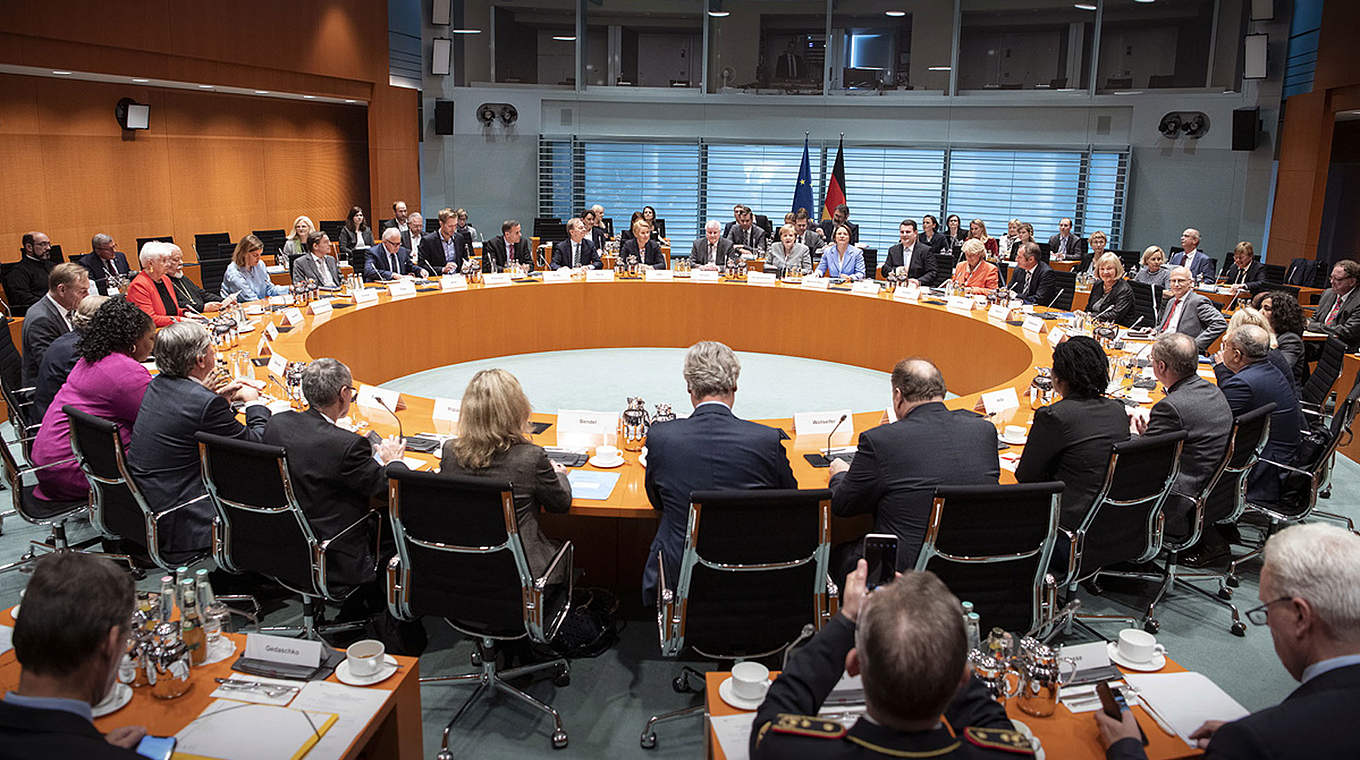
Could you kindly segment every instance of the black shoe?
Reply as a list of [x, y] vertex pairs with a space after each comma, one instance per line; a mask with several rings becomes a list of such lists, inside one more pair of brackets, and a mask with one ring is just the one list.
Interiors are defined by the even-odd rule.
[[1214, 568], [1225, 565], [1229, 558], [1229, 552], [1225, 549], [1208, 549], [1201, 547], [1194, 551], [1183, 553], [1178, 557], [1177, 564], [1183, 566], [1199, 569]]

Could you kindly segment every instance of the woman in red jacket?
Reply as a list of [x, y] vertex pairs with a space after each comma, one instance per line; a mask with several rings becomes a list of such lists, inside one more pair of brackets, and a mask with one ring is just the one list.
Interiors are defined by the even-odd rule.
[[150, 241], [143, 246], [139, 255], [141, 270], [132, 280], [128, 287], [127, 298], [150, 316], [157, 328], [167, 325], [179, 320], [183, 313], [177, 302], [173, 284], [169, 277], [172, 251], [170, 245], [157, 241]]

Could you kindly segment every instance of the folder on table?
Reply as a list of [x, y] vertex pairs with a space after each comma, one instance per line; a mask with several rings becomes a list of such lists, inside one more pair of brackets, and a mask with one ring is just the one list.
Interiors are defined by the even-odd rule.
[[218, 699], [208, 705], [197, 718], [176, 734], [177, 747], [173, 757], [177, 760], [301, 760], [337, 720], [337, 715], [332, 713], [296, 710], [285, 707]]

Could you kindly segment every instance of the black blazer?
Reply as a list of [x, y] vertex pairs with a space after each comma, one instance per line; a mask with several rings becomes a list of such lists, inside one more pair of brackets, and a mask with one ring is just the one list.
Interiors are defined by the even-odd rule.
[[364, 225], [360, 228], [365, 234], [365, 245], [359, 245], [357, 232], [351, 230], [346, 226], [342, 226], [339, 235], [338, 245], [340, 257], [350, 263], [357, 274], [362, 272], [368, 249], [372, 244], [377, 242], [368, 226]]
[[4, 291], [13, 316], [25, 316], [28, 308], [40, 300], [49, 291], [49, 275], [55, 265], [52, 261], [34, 259], [23, 254], [18, 262], [5, 265], [4, 273]]
[[12, 335], [9, 331], [10, 318], [0, 314], [0, 377], [13, 388], [22, 387], [22, 359], [14, 344]]
[[74, 330], [59, 337], [50, 344], [43, 356], [34, 387], [34, 412], [38, 421], [43, 417], [56, 394], [63, 385], [79, 358], [75, 353], [75, 345], [80, 337], [80, 332]]
[[[1069, 236], [1070, 238], [1067, 261], [1080, 260], [1083, 264], [1087, 263], [1087, 240], [1074, 234]], [[1043, 260], [1047, 261], [1051, 260], [1051, 254], [1059, 251], [1061, 243], [1061, 235], [1055, 234], [1049, 238], [1050, 255]]]
[[592, 227], [588, 236], [594, 245], [597, 251], [603, 251], [608, 238], [608, 233], [603, 227]]
[[720, 237], [715, 245], [715, 260], [709, 260], [708, 242], [706, 236], [698, 239], [692, 244], [691, 255], [692, 263], [700, 266], [710, 264], [722, 266], [733, 251], [733, 244], [728, 238]]
[[920, 550], [932, 507], [935, 486], [997, 484], [1000, 470], [995, 425], [969, 410], [950, 410], [940, 402], [931, 402], [915, 407], [905, 418], [860, 433], [857, 452], [848, 471], [831, 477], [832, 513], [842, 517], [867, 513], [874, 514], [874, 532], [892, 533], [898, 537], [897, 570], [913, 569]]
[[1129, 421], [1123, 404], [1113, 399], [1098, 397], [1089, 399], [1066, 398], [1036, 411], [1024, 450], [1015, 471], [1017, 482], [1041, 482], [1059, 480], [1065, 483], [1061, 499], [1060, 525], [1071, 530], [1078, 529], [1103, 482], [1112, 444], [1129, 439]]
[[[246, 411], [247, 426], [238, 422], [229, 402], [192, 379], [157, 375], [148, 385], [133, 429], [128, 451], [129, 471], [154, 512], [161, 512], [206, 494], [195, 435], [199, 431], [250, 441], [259, 441], [271, 413], [262, 405], [251, 405]], [[211, 525], [216, 513], [210, 501], [204, 499], [161, 521], [161, 547], [172, 554], [188, 553], [209, 548], [211, 541]]]
[[[1271, 417], [1269, 436], [1261, 452], [1261, 458], [1293, 465], [1303, 426], [1303, 418], [1291, 379], [1281, 369], [1268, 359], [1261, 359], [1233, 374], [1223, 363], [1214, 367], [1219, 389], [1235, 415], [1240, 415], [1271, 402], [1277, 405]], [[1248, 479], [1247, 498], [1253, 502], [1267, 504], [1278, 500], [1282, 471], [1268, 464], [1258, 462]]]
[[[834, 242], [834, 230], [837, 225], [833, 220], [823, 220], [818, 225], [822, 230], [826, 241], [830, 243]], [[843, 224], [850, 229], [850, 243], [854, 244], [859, 242], [859, 225], [848, 221]]]
[[410, 260], [410, 249], [402, 246], [396, 253], [398, 270], [393, 272], [390, 255], [382, 242], [378, 242], [369, 249], [365, 263], [363, 276], [365, 281], [391, 280], [397, 275], [409, 275], [417, 272]]
[[937, 230], [935, 236], [928, 239], [924, 232], [920, 233], [917, 239], [918, 243], [924, 244], [930, 249], [932, 253], [947, 253], [948, 239], [944, 234]]
[[[922, 285], [929, 286], [934, 285], [936, 280], [936, 269], [934, 253], [929, 246], [923, 243], [918, 239], [912, 250], [910, 261], [908, 265], [908, 278], [917, 279]], [[889, 272], [904, 264], [904, 246], [899, 242], [889, 248], [887, 256], [884, 262], [879, 268], [878, 272], [885, 280]]]
[[439, 474], [484, 477], [510, 482], [513, 488], [515, 508], [519, 531], [530, 570], [534, 577], [540, 577], [548, 566], [559, 545], [544, 534], [537, 520], [539, 510], [552, 513], [566, 513], [571, 505], [571, 489], [567, 474], [555, 472], [546, 453], [541, 447], [531, 443], [514, 444], [509, 450], [495, 454], [489, 467], [479, 470], [467, 470], [458, 463], [453, 453], [453, 440], [443, 446]]
[[1104, 281], [1098, 279], [1093, 285], [1088, 298], [1087, 313], [1093, 316], [1103, 315], [1103, 320], [1126, 326], [1130, 324], [1134, 309], [1134, 294], [1130, 284], [1120, 278], [1107, 296], [1104, 289]]
[[[1239, 758], [1269, 758], [1273, 760], [1315, 760], [1319, 758], [1343, 758], [1360, 756], [1360, 739], [1345, 727], [1360, 710], [1360, 665], [1352, 665], [1324, 672], [1298, 687], [1282, 702], [1221, 726], [1214, 734], [1205, 752], [1206, 760], [1235, 760]], [[1125, 739], [1110, 746], [1106, 756], [1110, 760], [1133, 760], [1147, 757], [1138, 739]]]
[[[108, 270], [104, 261], [96, 252], [89, 252], [76, 259], [76, 263], [78, 263], [87, 269], [91, 283], [96, 286], [97, 292], [104, 295], [110, 295], [107, 282]], [[112, 260], [116, 271], [121, 275], [128, 276], [131, 271], [128, 262], [123, 252], [115, 252], [115, 256]]]
[[763, 252], [768, 245], [768, 236], [764, 229], [753, 222], [749, 232], [734, 224], [725, 235], [735, 246], [744, 246], [757, 253]]
[[186, 310], [191, 309], [196, 312], [202, 312], [209, 301], [218, 299], [208, 297], [204, 290], [186, 276], [176, 277], [171, 276], [170, 280], [173, 287], [173, 293], [177, 302], [178, 306]]
[[22, 364], [22, 381], [24, 386], [30, 386], [36, 382], [40, 365], [45, 351], [54, 340], [70, 331], [65, 319], [52, 300], [44, 297], [29, 308], [24, 320], [21, 331], [23, 366]]
[[[386, 512], [387, 470], [374, 459], [372, 446], [368, 439], [332, 424], [315, 407], [302, 412], [288, 411], [273, 416], [266, 427], [262, 439], [264, 443], [284, 447], [287, 451], [290, 477], [295, 494], [318, 540], [330, 539], [376, 507]], [[357, 532], [346, 535], [343, 545], [332, 543], [328, 573], [332, 583], [355, 585], [372, 580], [374, 534], [361, 535]], [[387, 468], [405, 468], [400, 461], [389, 464]]]
[[133, 751], [110, 744], [92, 723], [73, 713], [61, 710], [21, 707], [0, 701], [0, 760], [30, 760], [34, 758], [82, 758], [88, 760], [146, 760], [143, 756]]
[[1238, 268], [1236, 264], [1230, 261], [1218, 281], [1227, 284], [1242, 284], [1253, 294], [1269, 287], [1264, 279], [1264, 265], [1260, 262], [1253, 259], [1245, 270]]
[[1300, 334], [1292, 332], [1285, 332], [1276, 334], [1278, 350], [1285, 359], [1290, 368], [1290, 373], [1294, 381], [1296, 388], [1302, 388], [1309, 376], [1310, 371], [1305, 354], [1305, 346]]
[[1012, 275], [1008, 289], [1016, 293], [1019, 298], [1027, 303], [1048, 306], [1053, 303], [1058, 293], [1058, 287], [1053, 270], [1043, 261], [1038, 261], [1031, 273], [1016, 265], [1011, 266]]
[[[405, 230], [401, 230], [402, 241], [401, 245], [411, 251], [413, 244], [412, 235], [409, 226]], [[397, 223], [395, 218], [387, 220], [383, 227], [383, 231], [392, 228], [397, 228]], [[375, 243], [380, 242], [381, 234], [379, 234], [374, 237], [378, 238]], [[416, 236], [417, 240], [423, 232], [418, 230]]]
[[677, 581], [684, 542], [691, 493], [699, 490], [722, 489], [797, 488], [778, 430], [737, 418], [727, 406], [716, 403], [705, 403], [696, 408], [690, 417], [652, 425], [648, 435], [648, 465], [645, 476], [645, 485], [650, 504], [662, 514], [657, 533], [649, 549], [643, 576], [643, 606], [655, 604], [658, 579], [656, 558], [659, 551], [664, 558], [667, 585], [673, 589]]
[[637, 239], [632, 239], [622, 242], [619, 255], [620, 261], [627, 261], [630, 256], [636, 256], [643, 263], [655, 269], [667, 269], [666, 259], [661, 250], [660, 245], [655, 238], [649, 238], [644, 249], [640, 254]]
[[[499, 271], [507, 265], [507, 243], [503, 235], [491, 239], [483, 244], [483, 271]], [[532, 253], [529, 242], [522, 237], [513, 247], [513, 257], [516, 262], [528, 265], [533, 265]]]
[[464, 250], [463, 236], [456, 231], [450, 239], [454, 247], [454, 259], [450, 262], [446, 256], [442, 238], [439, 232], [435, 231], [422, 236], [417, 249], [418, 259], [421, 265], [432, 274], [440, 274], [449, 262], [454, 264], [456, 269], [460, 268], [464, 259]]
[[[572, 241], [568, 239], [554, 244], [550, 265], [550, 269], [554, 270], [571, 265]], [[579, 261], [579, 266], [588, 266], [594, 269], [602, 269], [602, 262], [597, 250], [588, 237], [582, 239], [580, 244]]]

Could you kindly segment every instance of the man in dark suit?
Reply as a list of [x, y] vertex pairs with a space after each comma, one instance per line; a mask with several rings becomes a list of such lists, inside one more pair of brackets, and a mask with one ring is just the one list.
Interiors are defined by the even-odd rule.
[[1187, 434], [1180, 457], [1178, 474], [1165, 510], [1167, 535], [1178, 539], [1189, 534], [1193, 501], [1211, 478], [1226, 449], [1232, 426], [1233, 411], [1217, 387], [1198, 375], [1197, 348], [1190, 336], [1174, 332], [1161, 335], [1153, 346], [1150, 355], [1152, 372], [1165, 389], [1166, 396], [1153, 406], [1148, 420], [1135, 416], [1135, 427], [1140, 435], [1156, 435], [1184, 430]]
[[401, 235], [396, 229], [389, 227], [383, 232], [382, 239], [369, 250], [365, 264], [364, 277], [365, 281], [383, 281], [392, 280], [402, 275], [413, 275], [421, 272], [412, 263], [409, 249], [401, 245]]
[[67, 262], [57, 266], [50, 272], [48, 292], [29, 308], [22, 327], [21, 337], [23, 358], [22, 379], [24, 386], [31, 386], [36, 380], [43, 356], [48, 346], [57, 338], [72, 330], [71, 317], [75, 309], [89, 292], [89, 277], [86, 269], [77, 264]]
[[587, 230], [585, 222], [578, 218], [571, 218], [566, 225], [569, 238], [554, 245], [550, 264], [551, 269], [585, 267], [593, 269], [602, 269], [602, 262], [598, 252], [593, 244], [587, 237]]
[[810, 224], [807, 214], [801, 210], [795, 220], [795, 228], [798, 233], [798, 241], [806, 245], [814, 256], [829, 242], [822, 236], [820, 227]]
[[936, 268], [934, 254], [928, 246], [918, 240], [916, 221], [907, 218], [899, 224], [899, 243], [890, 247], [885, 262], [879, 267], [878, 274], [886, 279], [889, 273], [902, 266], [907, 268], [908, 278], [923, 286], [932, 286], [936, 281]]
[[[419, 238], [418, 261], [423, 268], [432, 273], [448, 273], [457, 271], [461, 268], [464, 257], [464, 236], [459, 234], [458, 227], [459, 220], [457, 214], [450, 207], [439, 210], [439, 229]], [[470, 239], [470, 233], [466, 237]]]
[[383, 231], [390, 229], [395, 229], [400, 233], [401, 245], [409, 250], [413, 250], [413, 243], [418, 240], [423, 230], [417, 228], [413, 238], [407, 207], [404, 201], [397, 201], [392, 204], [394, 217], [386, 221], [383, 226]]
[[[1219, 388], [1236, 416], [1273, 402], [1276, 406], [1271, 418], [1269, 435], [1260, 458], [1289, 465], [1293, 465], [1304, 421], [1291, 379], [1267, 358], [1270, 347], [1269, 335], [1260, 326], [1244, 324], [1224, 335], [1222, 347], [1216, 356], [1215, 372]], [[1283, 471], [1265, 462], [1258, 462], [1248, 479], [1247, 500], [1260, 504], [1271, 504], [1279, 499]]]
[[849, 221], [848, 217], [850, 212], [848, 205], [840, 204], [833, 212], [832, 219], [819, 222], [826, 241], [833, 241], [835, 226], [846, 226], [850, 231], [851, 236], [850, 240], [851, 244], [859, 243], [859, 226]]
[[749, 207], [741, 206], [736, 223], [728, 229], [725, 237], [731, 241], [734, 247], [755, 253], [763, 253], [767, 247], [767, 235], [764, 229], [756, 224], [752, 211]]
[[690, 417], [653, 425], [648, 434], [648, 464], [644, 483], [652, 508], [661, 512], [660, 526], [649, 549], [643, 576], [643, 605], [655, 604], [659, 578], [657, 555], [663, 556], [666, 587], [674, 588], [678, 578], [692, 491], [723, 489], [797, 488], [778, 429], [739, 419], [731, 412], [741, 366], [732, 350], [721, 343], [706, 341], [691, 346], [684, 361], [684, 377], [695, 410]]
[[533, 265], [532, 253], [528, 242], [522, 239], [521, 224], [515, 219], [503, 221], [501, 235], [486, 242], [483, 246], [483, 271], [492, 272], [501, 272], [510, 260], [529, 266]]
[[4, 271], [4, 288], [12, 317], [24, 316], [29, 307], [44, 297], [48, 289], [48, 278], [55, 264], [50, 259], [51, 244], [47, 235], [36, 230], [22, 235], [22, 255], [18, 262], [6, 265]]
[[1183, 250], [1172, 255], [1168, 262], [1168, 266], [1186, 266], [1197, 279], [1209, 282], [1215, 281], [1217, 274], [1217, 263], [1213, 258], [1199, 250], [1200, 236], [1199, 231], [1193, 228], [1187, 228], [1181, 235], [1181, 246]]
[[1087, 241], [1072, 232], [1072, 219], [1064, 218], [1059, 221], [1059, 233], [1052, 236], [1049, 241], [1050, 256], [1052, 260], [1059, 260], [1072, 261], [1076, 260], [1085, 261], [1086, 257]]
[[[404, 444], [397, 438], [384, 439], [375, 450], [369, 439], [337, 426], [335, 422], [347, 416], [356, 393], [348, 367], [332, 358], [322, 358], [311, 363], [304, 372], [301, 389], [310, 407], [305, 412], [287, 411], [271, 417], [263, 435], [263, 443], [285, 447], [294, 491], [319, 541], [330, 539], [374, 509], [386, 510], [387, 467], [400, 467]], [[375, 535], [356, 531], [345, 536], [341, 545], [333, 545], [329, 553], [331, 562], [328, 568], [333, 583], [354, 586], [373, 581], [373, 551]]]
[[[1270, 537], [1265, 546], [1258, 598], [1262, 603], [1245, 614], [1254, 625], [1268, 625], [1280, 663], [1301, 684], [1279, 704], [1231, 722], [1209, 720], [1190, 735], [1205, 751], [1206, 760], [1268, 759], [1273, 760], [1307, 760], [1360, 757], [1360, 735], [1348, 728], [1360, 708], [1360, 621], [1355, 612], [1360, 606], [1360, 536], [1325, 522], [1290, 526]], [[1145, 760], [1136, 718], [1126, 710], [1118, 722], [1098, 710], [1094, 713], [1109, 760]]]
[[92, 708], [113, 688], [125, 650], [135, 603], [134, 584], [127, 572], [104, 558], [78, 552], [59, 552], [38, 559], [28, 583], [23, 605], [32, 613], [16, 621], [13, 633], [14, 652], [21, 667], [17, 688], [8, 692], [0, 703], [0, 759], [55, 758], [85, 758], [91, 760], [145, 760], [134, 749], [147, 731], [141, 726], [122, 726], [102, 735], [92, 723]]
[[1048, 306], [1055, 302], [1059, 290], [1053, 270], [1040, 259], [1040, 249], [1037, 243], [1027, 242], [1019, 245], [1008, 289], [1026, 303]]
[[321, 288], [339, 288], [342, 284], [337, 260], [333, 255], [333, 247], [326, 232], [314, 231], [309, 234], [307, 241], [308, 254], [294, 258], [291, 275], [294, 284], [308, 280], [315, 281]]
[[99, 233], [93, 236], [91, 244], [92, 251], [80, 257], [75, 261], [88, 270], [90, 279], [99, 294], [109, 295], [111, 289], [116, 294], [117, 286], [109, 287], [110, 277], [130, 277], [130, 268], [125, 255], [117, 249], [116, 243], [110, 235]]
[[1159, 328], [1162, 332], [1173, 331], [1189, 335], [1193, 338], [1199, 351], [1206, 352], [1215, 339], [1227, 330], [1227, 321], [1211, 300], [1193, 290], [1193, 276], [1188, 268], [1182, 266], [1172, 268], [1169, 272], [1168, 287], [1164, 296], [1170, 299], [1161, 315]]
[[[164, 512], [206, 495], [195, 433], [203, 432], [250, 441], [259, 441], [270, 415], [256, 388], [235, 379], [214, 390], [204, 385], [215, 372], [217, 355], [210, 332], [198, 322], [178, 321], [161, 329], [157, 334], [154, 352], [158, 373], [148, 385], [134, 425], [127, 456], [130, 474], [154, 511]], [[175, 561], [207, 550], [211, 543], [211, 525], [216, 513], [210, 500], [203, 499], [175, 511], [160, 521], [161, 549]], [[240, 424], [231, 406], [231, 401], [245, 403], [246, 425]]]
[[1236, 292], [1256, 293], [1269, 287], [1264, 280], [1264, 265], [1255, 259], [1252, 243], [1244, 241], [1238, 244], [1233, 252], [1232, 259], [1217, 281], [1233, 286]]
[[733, 254], [734, 247], [732, 241], [720, 235], [720, 226], [718, 220], [709, 220], [706, 224], [704, 237], [694, 241], [690, 254], [691, 260], [694, 265], [720, 267], [724, 265], [729, 257]]
[[1360, 263], [1345, 258], [1335, 264], [1330, 275], [1330, 287], [1321, 294], [1317, 308], [1308, 323], [1308, 330], [1332, 334], [1346, 342], [1348, 352], [1360, 348], [1360, 290], [1356, 287], [1360, 277]]
[[[830, 487], [833, 491], [832, 512], [840, 517], [869, 513], [874, 515], [873, 533], [892, 533], [898, 537], [897, 566], [899, 570], [914, 568], [923, 540], [932, 505], [934, 489], [937, 485], [997, 484], [1000, 471], [996, 428], [991, 422], [968, 410], [951, 410], [945, 407], [946, 384], [938, 368], [927, 359], [910, 358], [899, 361], [892, 371], [892, 407], [896, 421], [860, 433], [856, 455], [850, 465], [837, 458], [830, 461]], [[860, 551], [857, 541], [853, 557], [858, 558]]]

